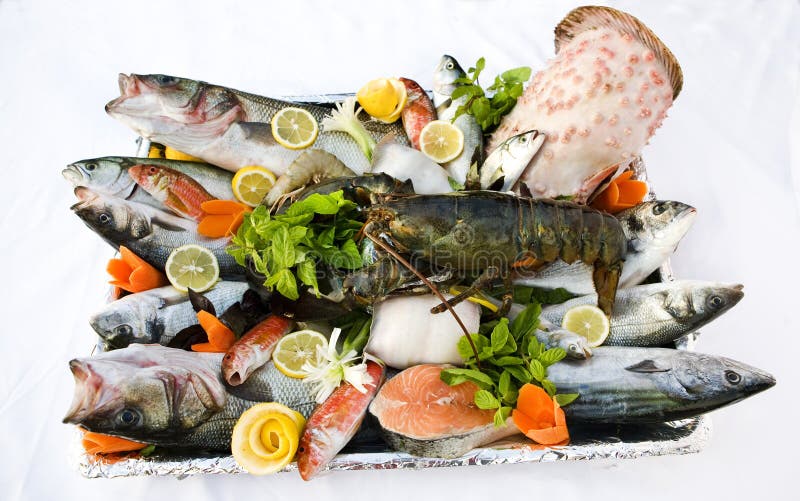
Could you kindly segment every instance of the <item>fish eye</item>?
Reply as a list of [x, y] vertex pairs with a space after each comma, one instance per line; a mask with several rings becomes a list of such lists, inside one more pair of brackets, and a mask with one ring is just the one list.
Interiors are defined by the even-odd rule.
[[707, 302], [708, 306], [714, 309], [720, 308], [724, 303], [724, 300], [719, 296], [713, 295], [715, 296], [710, 296], [707, 300]]
[[133, 330], [131, 326], [127, 324], [123, 324], [114, 328], [114, 334], [117, 336], [129, 336], [132, 334]]
[[454, 65], [452, 61], [449, 61], [446, 65], [446, 69], [450, 70], [454, 69]]
[[527, 137], [526, 135], [524, 135], [519, 138], [520, 143], [524, 143], [527, 142]]
[[98, 218], [100, 223], [103, 224], [107, 224], [111, 221], [111, 217], [109, 215], [105, 213], [101, 213]]
[[156, 75], [155, 79], [159, 85], [165, 85], [163, 86], [173, 85], [177, 83], [178, 82], [177, 78], [165, 75]]
[[93, 171], [97, 168], [97, 164], [95, 163], [88, 163], [84, 166], [87, 171]]
[[741, 376], [736, 372], [732, 370], [726, 370], [725, 373], [725, 379], [730, 383], [735, 385], [739, 383], [741, 380]]
[[665, 212], [667, 208], [665, 204], [663, 203], [658, 203], [653, 207], [652, 211], [654, 215], [660, 215]]
[[140, 420], [140, 416], [139, 412], [133, 409], [129, 408], [124, 408], [117, 414], [116, 418], [119, 424], [126, 426], [133, 426], [137, 424]]
[[154, 166], [150, 166], [148, 170], [149, 174], [154, 175], [157, 173], [157, 168]]

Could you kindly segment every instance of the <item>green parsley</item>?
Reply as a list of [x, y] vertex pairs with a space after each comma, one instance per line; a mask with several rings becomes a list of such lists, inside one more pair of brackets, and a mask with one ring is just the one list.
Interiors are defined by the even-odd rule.
[[440, 379], [451, 386], [470, 380], [481, 389], [475, 393], [474, 402], [480, 409], [495, 409], [494, 426], [503, 426], [516, 403], [520, 387], [528, 382], [541, 387], [563, 407], [578, 398], [578, 394], [558, 394], [555, 386], [547, 377], [547, 367], [561, 361], [567, 353], [559, 347], [548, 349], [534, 336], [539, 325], [540, 305], [534, 302], [519, 314], [510, 325], [507, 317], [491, 322], [491, 332], [486, 328], [471, 336], [478, 352], [479, 368], [473, 351], [466, 336], [462, 336], [457, 347], [466, 367], [441, 370]]
[[293, 301], [299, 298], [298, 281], [314, 289], [315, 294], [319, 295], [316, 266], [319, 261], [339, 269], [356, 269], [363, 265], [354, 237], [363, 224], [351, 218], [356, 216], [357, 205], [344, 198], [342, 190], [327, 195], [315, 194], [293, 204], [282, 214], [271, 216], [267, 208], [261, 205], [247, 215], [227, 251], [240, 265], [245, 266], [247, 259], [251, 259], [255, 270], [267, 277], [263, 285], [276, 291]]
[[467, 76], [455, 80], [455, 84], [461, 84], [452, 92], [451, 99], [455, 101], [466, 96], [466, 101], [457, 109], [454, 119], [464, 113], [468, 113], [474, 116], [485, 134], [490, 132], [499, 125], [501, 119], [513, 109], [518, 99], [523, 94], [523, 84], [529, 80], [531, 73], [531, 67], [521, 67], [508, 70], [495, 77], [494, 83], [484, 90], [478, 82], [479, 75], [485, 67], [485, 60], [482, 56], [476, 63], [475, 67], [469, 68]]

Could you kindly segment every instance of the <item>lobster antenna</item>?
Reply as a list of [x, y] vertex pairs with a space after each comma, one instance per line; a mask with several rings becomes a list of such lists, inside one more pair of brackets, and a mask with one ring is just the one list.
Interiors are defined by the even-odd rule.
[[434, 284], [430, 281], [410, 263], [384, 242], [365, 231], [364, 235], [396, 259], [422, 281], [443, 303], [454, 318], [464, 333], [468, 341], [475, 356], [477, 368], [480, 369], [480, 362], [478, 352], [470, 333], [458, 315], [448, 301], [442, 294]]

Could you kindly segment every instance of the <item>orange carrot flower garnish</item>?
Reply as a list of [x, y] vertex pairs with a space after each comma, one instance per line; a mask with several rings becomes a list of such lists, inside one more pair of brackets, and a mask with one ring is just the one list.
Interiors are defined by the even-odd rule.
[[528, 383], [520, 389], [517, 402], [517, 407], [512, 412], [512, 418], [515, 424], [528, 438], [542, 445], [565, 445], [570, 441], [564, 413], [558, 403], [547, 394], [543, 389], [538, 386]]
[[215, 316], [208, 312], [202, 310], [197, 313], [198, 321], [207, 334], [209, 341], [206, 343], [195, 343], [190, 348], [194, 351], [224, 353], [236, 342], [236, 334], [231, 330]]
[[120, 246], [120, 259], [115, 258], [108, 261], [107, 272], [115, 279], [108, 283], [119, 288], [132, 293], [140, 292], [167, 285], [169, 282], [164, 274], [123, 246]]
[[641, 203], [648, 191], [647, 183], [637, 180], [632, 180], [633, 171], [628, 171], [624, 172], [618, 177], [612, 181], [610, 185], [590, 204], [593, 208], [611, 213], [616, 213]]
[[198, 226], [198, 233], [209, 238], [215, 238], [230, 237], [234, 235], [243, 221], [243, 215], [253, 211], [249, 206], [235, 201], [225, 200], [211, 200], [202, 203], [201, 206], [206, 215], [202, 217]]
[[81, 428], [83, 432], [82, 445], [85, 451], [90, 454], [103, 454], [138, 451], [146, 447], [147, 444], [137, 442], [109, 435], [87, 431]]

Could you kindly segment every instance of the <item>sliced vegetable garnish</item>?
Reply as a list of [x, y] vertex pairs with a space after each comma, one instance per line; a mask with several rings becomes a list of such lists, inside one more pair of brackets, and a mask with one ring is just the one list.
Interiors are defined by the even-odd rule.
[[135, 254], [124, 246], [120, 246], [120, 259], [114, 258], [110, 260], [107, 265], [107, 272], [115, 279], [109, 282], [109, 283], [123, 290], [134, 293], [141, 292], [163, 286], [168, 284], [167, 277], [161, 272]]
[[610, 183], [608, 187], [595, 198], [590, 205], [596, 209], [605, 211], [613, 214], [641, 203], [648, 192], [648, 186], [646, 182], [631, 179], [633, 172], [629, 170], [624, 172]]
[[196, 314], [200, 324], [208, 335], [209, 342], [196, 344], [192, 345], [192, 351], [226, 352], [236, 342], [236, 335], [224, 324], [216, 317], [207, 311], [201, 310]]

